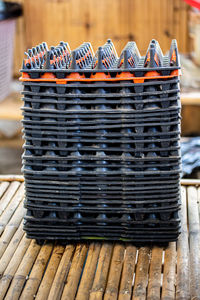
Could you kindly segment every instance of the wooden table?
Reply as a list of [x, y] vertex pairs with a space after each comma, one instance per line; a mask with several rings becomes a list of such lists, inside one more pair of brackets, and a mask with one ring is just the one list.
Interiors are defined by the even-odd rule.
[[158, 299], [168, 300], [173, 299], [200, 299], [200, 243], [199, 216], [200, 208], [198, 198], [200, 201], [200, 181], [182, 181], [182, 206], [181, 215], [182, 223], [181, 234], [177, 243], [172, 243], [166, 248], [156, 246], [152, 247], [142, 247], [138, 248], [131, 244], [113, 243], [101, 243], [97, 242], [61, 245], [49, 243], [40, 246], [33, 240], [27, 240], [22, 229], [24, 210], [23, 206], [24, 190], [23, 176], [0, 176], [0, 277], [0, 299], [24, 299], [28, 300], [36, 298], [38, 300], [76, 299], [81, 300], [87, 299], [94, 300], [101, 299], [112, 300], [116, 299], [125, 300], [132, 299], [136, 300], [143, 299], [153, 300]]

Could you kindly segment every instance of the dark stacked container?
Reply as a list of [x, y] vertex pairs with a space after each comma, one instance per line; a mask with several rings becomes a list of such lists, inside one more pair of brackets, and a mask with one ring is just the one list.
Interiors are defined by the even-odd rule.
[[178, 213], [180, 206], [180, 131], [179, 62], [176, 41], [172, 41], [171, 47], [168, 55], [164, 57], [157, 41], [151, 41], [145, 57], [141, 57], [135, 43], [129, 41], [118, 59], [113, 43], [109, 39], [94, 55], [90, 43], [85, 43], [71, 52], [68, 44], [63, 42], [49, 50], [45, 43], [29, 50], [23, 64], [21, 79], [24, 85], [23, 98], [24, 104], [23, 111], [24, 143], [23, 166], [26, 191], [25, 206], [27, 210], [24, 227], [28, 237], [39, 240], [50, 239], [66, 240], [93, 239], [123, 240], [137, 242], [164, 242], [175, 241], [178, 236], [180, 224]]

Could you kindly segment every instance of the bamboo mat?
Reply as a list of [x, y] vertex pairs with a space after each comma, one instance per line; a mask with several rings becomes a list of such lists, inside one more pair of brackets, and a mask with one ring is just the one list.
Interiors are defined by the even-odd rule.
[[60, 299], [95, 300], [99, 299], [112, 300], [116, 299], [125, 300], [131, 299], [138, 300], [144, 299], [153, 300], [160, 299], [164, 300], [177, 299], [187, 300], [192, 299], [200, 299], [200, 232], [199, 227], [200, 203], [200, 181], [182, 180], [182, 206], [181, 215], [182, 223], [181, 234], [177, 243], [170, 243], [167, 248], [159, 247], [144, 247], [138, 248], [130, 244], [92, 242], [88, 243], [62, 245], [47, 243], [41, 246], [37, 245], [34, 240], [27, 240], [22, 229], [24, 210], [23, 206], [24, 188], [23, 178], [19, 176], [0, 176], [0, 299], [12, 300], [19, 299], [55, 300]]

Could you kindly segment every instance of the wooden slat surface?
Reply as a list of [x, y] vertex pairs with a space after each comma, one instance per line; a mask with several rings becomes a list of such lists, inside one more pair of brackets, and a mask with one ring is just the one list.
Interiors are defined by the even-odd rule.
[[51, 1], [47, 0], [40, 0], [40, 5], [34, 0], [24, 1], [24, 18], [26, 26], [24, 33], [26, 43], [28, 47], [35, 46], [35, 44], [44, 40], [49, 43], [54, 44], [61, 40], [67, 40], [72, 48], [76, 47], [81, 43], [85, 41], [91, 41], [95, 49], [102, 43], [104, 43], [106, 38], [111, 38], [115, 43], [116, 48], [118, 52], [122, 49], [128, 40], [135, 40], [140, 50], [143, 54], [146, 50], [150, 39], [155, 38], [159, 40], [164, 52], [168, 50], [172, 38], [176, 38], [179, 44], [179, 48], [181, 52], [188, 52], [188, 24], [187, 19], [189, 6], [181, 0], [113, 0], [66, 0], [68, 1], [58, 0]]
[[23, 299], [52, 300], [63, 299], [98, 300], [102, 299], [111, 300], [115, 299], [124, 300], [140, 300], [144, 299], [151, 300], [170, 300], [175, 299], [179, 300], [200, 299], [200, 224], [199, 220], [200, 214], [200, 181], [183, 180], [181, 189], [182, 201], [182, 207], [180, 215], [182, 221], [181, 228], [181, 234], [177, 243], [170, 243], [168, 247], [144, 247], [138, 248], [129, 243], [92, 242], [62, 245], [47, 243], [41, 246], [26, 238], [22, 229], [24, 210], [23, 206], [24, 184], [21, 177], [0, 177], [5, 180], [0, 182], [0, 292], [0, 300]]
[[61, 40], [65, 40], [70, 43], [71, 48], [75, 48], [81, 43], [87, 41], [92, 42], [95, 50], [108, 38], [112, 38], [115, 43], [118, 52], [121, 51], [128, 40], [135, 40], [143, 55], [146, 50], [150, 39], [154, 38], [158, 39], [164, 52], [168, 50], [172, 38], [176, 38], [178, 42], [180, 52], [187, 53], [189, 49], [188, 18], [188, 6], [183, 0], [91, 0], [12, 0], [6, 0], [10, 2], [17, 2], [23, 5], [23, 16], [17, 19], [14, 58], [14, 74], [18, 77], [24, 55], [24, 51], [38, 43], [45, 41], [53, 45]]

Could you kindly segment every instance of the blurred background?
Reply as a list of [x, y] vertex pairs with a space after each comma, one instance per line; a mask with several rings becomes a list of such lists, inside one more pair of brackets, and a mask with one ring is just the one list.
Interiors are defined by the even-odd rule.
[[0, 0], [0, 174], [20, 174], [21, 170], [22, 139], [21, 126], [20, 96], [21, 86], [18, 80], [25, 51], [33, 46], [44, 41], [51, 45], [57, 44], [61, 40], [68, 42], [72, 50], [85, 41], [90, 41], [95, 51], [99, 45], [103, 44], [109, 38], [113, 39], [118, 55], [128, 41], [132, 40], [136, 42], [141, 54], [145, 54], [150, 40], [154, 38], [158, 40], [164, 53], [168, 52], [172, 38], [176, 38], [181, 56], [182, 71], [181, 84], [182, 119], [182, 144], [183, 166], [183, 177], [200, 178], [200, 55], [200, 9], [200, 0], [187, 0], [187, 4], [184, 0], [50, 0], [23, 0], [7, 1], [6, 5]]

